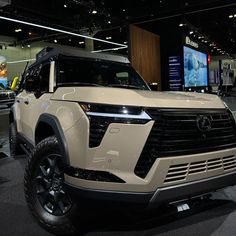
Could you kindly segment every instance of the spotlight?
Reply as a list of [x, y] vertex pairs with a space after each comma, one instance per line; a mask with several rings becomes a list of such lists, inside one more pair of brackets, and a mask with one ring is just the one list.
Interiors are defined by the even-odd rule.
[[94, 10], [93, 9], [92, 14], [97, 14], [97, 12], [98, 11]]
[[57, 39], [54, 39], [54, 43], [57, 43]]

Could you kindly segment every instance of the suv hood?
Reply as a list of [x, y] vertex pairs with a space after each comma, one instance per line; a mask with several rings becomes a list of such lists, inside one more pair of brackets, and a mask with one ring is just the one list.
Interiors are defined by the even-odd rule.
[[190, 92], [159, 92], [151, 91], [135, 90], [119, 88], [97, 87], [59, 87], [50, 99], [55, 100], [60, 100], [93, 103], [109, 104], [118, 105], [140, 106], [144, 107], [183, 108], [225, 108], [225, 107], [222, 101], [219, 97], [215, 95], [205, 94]]

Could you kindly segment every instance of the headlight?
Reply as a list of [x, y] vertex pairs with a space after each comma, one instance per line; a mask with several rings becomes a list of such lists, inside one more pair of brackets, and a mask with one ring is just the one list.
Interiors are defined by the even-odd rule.
[[100, 104], [80, 103], [80, 105], [83, 110], [88, 117], [90, 122], [89, 147], [95, 147], [99, 146], [108, 127], [111, 123], [134, 124], [145, 124], [152, 119], [141, 107], [128, 106], [110, 105]]
[[129, 106], [109, 105], [100, 104], [80, 103], [80, 105], [83, 110], [89, 117], [93, 116], [98, 117], [107, 117], [124, 119], [129, 120], [141, 120], [144, 121], [139, 123], [145, 123], [150, 120], [151, 120], [151, 118], [141, 107]]

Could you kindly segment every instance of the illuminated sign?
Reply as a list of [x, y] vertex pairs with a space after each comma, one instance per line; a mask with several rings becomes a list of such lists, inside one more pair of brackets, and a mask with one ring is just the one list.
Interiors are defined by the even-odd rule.
[[198, 48], [199, 47], [198, 43], [197, 43], [193, 41], [187, 36], [185, 38], [185, 42], [186, 44], [191, 46], [195, 48]]

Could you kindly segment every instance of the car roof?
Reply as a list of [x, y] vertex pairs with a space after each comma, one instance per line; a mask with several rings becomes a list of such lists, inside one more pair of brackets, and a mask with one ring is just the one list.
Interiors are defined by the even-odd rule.
[[51, 59], [52, 58], [59, 57], [60, 55], [64, 56], [68, 56], [82, 58], [88, 58], [94, 60], [103, 60], [108, 61], [121, 63], [126, 64], [130, 64], [130, 63], [127, 57], [115, 55], [102, 53], [94, 53], [81, 50], [73, 49], [67, 48], [69, 49], [51, 48], [45, 48], [39, 52], [36, 56], [36, 62], [31, 65], [30, 66], [29, 68], [33, 67], [46, 61]]

